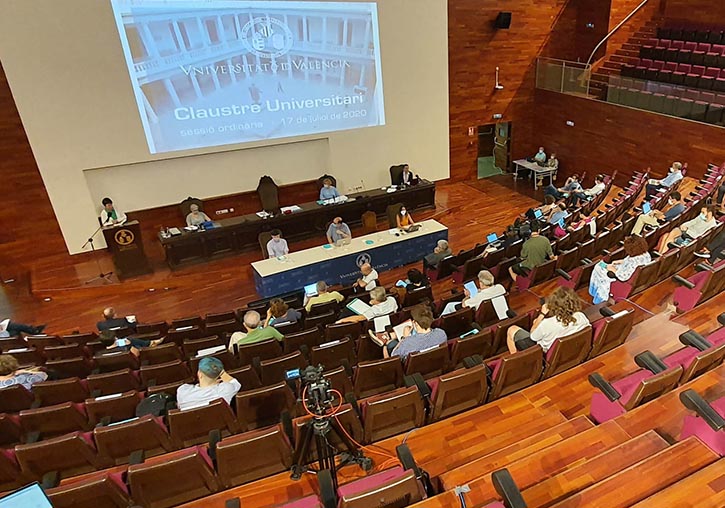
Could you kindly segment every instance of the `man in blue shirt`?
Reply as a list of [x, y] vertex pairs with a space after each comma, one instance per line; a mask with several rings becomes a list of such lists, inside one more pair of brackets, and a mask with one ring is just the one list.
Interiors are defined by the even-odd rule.
[[351, 238], [351, 232], [349, 226], [343, 222], [341, 217], [335, 217], [327, 230], [327, 237], [328, 243], [334, 245], [340, 242], [348, 242]]
[[579, 176], [575, 174], [567, 179], [565, 185], [561, 188], [557, 188], [551, 184], [544, 188], [544, 195], [551, 195], [557, 200], [565, 198], [569, 196], [569, 194], [583, 190], [579, 182]]
[[319, 200], [323, 201], [336, 198], [340, 196], [339, 191], [332, 184], [332, 180], [326, 177], [323, 181], [323, 186], [320, 191]]
[[383, 348], [383, 355], [385, 359], [391, 356], [398, 356], [401, 360], [405, 361], [409, 354], [422, 351], [442, 345], [447, 343], [447, 335], [444, 330], [437, 328], [432, 328], [433, 316], [429, 307], [425, 305], [418, 305], [411, 310], [412, 326], [406, 327], [403, 336], [390, 352], [387, 342]]
[[677, 182], [683, 179], [682, 171], [682, 164], [679, 162], [674, 162], [668, 175], [664, 178], [660, 180], [650, 179], [646, 187], [646, 199], [648, 200], [657, 194], [660, 190], [671, 187], [673, 185]]
[[632, 234], [640, 235], [645, 225], [658, 226], [660, 221], [669, 221], [679, 216], [685, 209], [684, 203], [682, 201], [681, 194], [674, 190], [670, 195], [668, 202], [669, 207], [664, 213], [659, 210], [652, 210], [647, 214], [640, 214], [632, 230]]

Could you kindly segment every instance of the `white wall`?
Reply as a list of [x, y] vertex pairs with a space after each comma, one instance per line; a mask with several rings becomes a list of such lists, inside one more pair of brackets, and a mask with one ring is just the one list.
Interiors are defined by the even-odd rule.
[[270, 174], [279, 185], [312, 179], [327, 171], [337, 177], [342, 190], [359, 184], [361, 177], [369, 189], [388, 183], [388, 166], [405, 161], [424, 177], [437, 181], [449, 177], [448, 121], [447, 0], [378, 0], [386, 121], [385, 126], [280, 141], [270, 146], [237, 145], [154, 156], [149, 155], [109, 0], [1, 0], [0, 5], [0, 57], [69, 252], [74, 254], [97, 225], [98, 197], [109, 194], [122, 209], [129, 211], [176, 203], [190, 195], [209, 197], [256, 189], [260, 175]]

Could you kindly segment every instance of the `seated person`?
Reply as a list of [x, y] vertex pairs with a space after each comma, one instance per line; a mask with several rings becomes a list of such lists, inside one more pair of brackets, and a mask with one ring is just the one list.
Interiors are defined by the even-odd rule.
[[567, 211], [566, 203], [559, 203], [556, 208], [554, 208], [548, 217], [547, 222], [550, 224], [557, 224], [560, 219], [566, 219], [569, 215]]
[[644, 225], [659, 226], [660, 221], [669, 221], [679, 216], [685, 209], [680, 192], [673, 191], [668, 200], [668, 207], [664, 213], [660, 210], [654, 209], [647, 214], [642, 213], [638, 217], [632, 230], [632, 234], [641, 235]]
[[99, 335], [99, 341], [105, 348], [105, 352], [130, 352], [138, 358], [140, 354], [139, 349], [158, 346], [164, 342], [164, 338], [153, 340], [148, 340], [129, 337], [118, 337], [114, 331], [110, 330], [102, 330]]
[[345, 299], [343, 295], [336, 291], [328, 291], [328, 286], [325, 281], [318, 281], [316, 284], [317, 295], [306, 299], [305, 308], [309, 313], [313, 305], [325, 303], [335, 300], [339, 303], [343, 302]]
[[717, 198], [716, 201], [716, 205], [720, 206], [721, 211], [725, 211], [725, 182], [723, 182], [718, 188]]
[[393, 356], [399, 357], [402, 361], [406, 360], [409, 354], [418, 352], [444, 344], [446, 344], [448, 339], [445, 331], [439, 328], [432, 328], [433, 316], [429, 307], [425, 305], [417, 305], [411, 311], [412, 326], [406, 327], [402, 336], [390, 351], [387, 342], [383, 348], [383, 357], [386, 358]]
[[404, 164], [401, 171], [400, 175], [396, 180], [392, 182], [393, 185], [400, 186], [409, 186], [413, 184], [415, 179], [414, 175], [410, 170], [409, 164]]
[[583, 190], [579, 181], [579, 176], [575, 174], [568, 178], [567, 179], [564, 186], [560, 188], [557, 188], [551, 184], [544, 188], [544, 194], [553, 196], [557, 200], [567, 198], [571, 193]]
[[379, 278], [378, 273], [369, 263], [365, 263], [360, 266], [361, 276], [356, 282], [356, 286], [366, 291], [370, 291], [376, 287], [378, 278]]
[[557, 259], [553, 254], [551, 244], [548, 238], [539, 235], [540, 225], [536, 220], [530, 223], [531, 233], [531, 237], [523, 243], [521, 251], [520, 262], [509, 267], [509, 272], [514, 283], [518, 276], [527, 276], [530, 271], [535, 267], [544, 264], [548, 259]]
[[329, 178], [324, 178], [323, 181], [323, 186], [320, 190], [319, 199], [323, 201], [336, 198], [340, 196], [339, 191], [332, 184], [332, 180]]
[[270, 339], [274, 339], [281, 341], [285, 338], [281, 333], [272, 326], [266, 327], [261, 326], [261, 315], [256, 311], [250, 310], [245, 313], [243, 321], [244, 332], [239, 331], [235, 332], [231, 335], [228, 350], [233, 353], [234, 351], [234, 345], [246, 345], [264, 341]]
[[429, 267], [433, 268], [437, 267], [441, 260], [453, 254], [450, 248], [447, 240], [442, 239], [438, 241], [436, 246], [434, 249], [433, 253], [429, 254], [424, 257], [424, 269]]
[[268, 254], [270, 259], [285, 256], [289, 253], [289, 248], [286, 240], [281, 238], [281, 231], [278, 229], [273, 229], [270, 233], [271, 237], [266, 246]]
[[578, 220], [571, 223], [566, 228], [568, 232], [572, 232], [577, 231], [586, 226], [590, 227], [590, 235], [595, 236], [597, 232], [596, 223], [596, 215], [593, 210], [587, 215], [581, 212]]
[[344, 223], [341, 217], [335, 217], [329, 226], [326, 233], [328, 244], [333, 245], [338, 245], [341, 243], [348, 243], [352, 237], [350, 227], [345, 223]]
[[472, 298], [468, 289], [464, 288], [465, 298], [460, 302], [449, 302], [440, 315], [444, 315], [452, 313], [463, 307], [467, 307], [472, 308], [477, 311], [483, 301], [494, 299], [493, 298], [505, 295], [506, 291], [504, 287], [500, 284], [495, 284], [494, 276], [487, 270], [481, 270], [478, 274], [478, 284], [479, 292]]
[[429, 286], [429, 281], [421, 271], [415, 268], [408, 270], [407, 275], [405, 280], [398, 281], [395, 286], [392, 287], [390, 291], [396, 293], [400, 302], [404, 301], [405, 295], [409, 292]]
[[555, 340], [575, 333], [589, 326], [589, 322], [585, 314], [581, 312], [581, 300], [573, 290], [563, 287], [559, 287], [546, 299], [546, 303], [541, 308], [540, 313], [534, 321], [529, 332], [515, 325], [510, 327], [507, 332], [507, 346], [511, 354], [539, 345], [546, 354]]
[[0, 322], [0, 338], [5, 338], [13, 336], [18, 336], [22, 333], [28, 335], [38, 335], [42, 333], [46, 326], [45, 324], [36, 326], [13, 322], [8, 317]]
[[36, 368], [32, 368], [20, 369], [19, 363], [16, 358], [8, 354], [0, 355], [0, 389], [9, 387], [15, 385], [20, 385], [30, 391], [35, 383], [46, 381], [49, 378], [47, 373]]
[[100, 215], [102, 226], [108, 226], [126, 223], [127, 217], [123, 212], [116, 210], [111, 199], [107, 197], [102, 200], [103, 208]]
[[[641, 236], [633, 235], [624, 239], [624, 248], [626, 255], [623, 259], [607, 264], [602, 260], [594, 266], [590, 280], [589, 293], [593, 298], [593, 304], [598, 304], [607, 301], [610, 296], [610, 290], [611, 284], [615, 279], [624, 282], [630, 279], [634, 273], [637, 267], [651, 263], [651, 257], [648, 251], [648, 244]], [[615, 278], [611, 278], [610, 273], [614, 275]]]
[[270, 301], [270, 305], [267, 312], [267, 317], [263, 326], [266, 327], [298, 322], [301, 318], [301, 313], [295, 309], [290, 308], [281, 298], [275, 298]]
[[683, 165], [679, 162], [674, 162], [667, 176], [661, 180], [655, 179], [650, 179], [646, 186], [646, 199], [648, 200], [653, 198], [660, 190], [671, 187], [673, 185], [677, 182], [683, 179], [682, 169]]
[[569, 204], [572, 206], [578, 206], [579, 201], [591, 201], [605, 190], [606, 186], [604, 183], [604, 177], [598, 174], [595, 178], [595, 184], [592, 188], [577, 192], [572, 193], [569, 198]]
[[723, 230], [705, 247], [694, 254], [700, 258], [709, 259], [710, 264], [715, 264], [720, 260], [725, 259], [725, 230]]
[[712, 205], [702, 206], [701, 213], [693, 219], [682, 224], [679, 228], [675, 228], [667, 234], [661, 237], [655, 249], [656, 254], [661, 254], [667, 251], [670, 243], [674, 242], [677, 247], [686, 245], [695, 239], [701, 236], [711, 229], [717, 226], [717, 221], [714, 216], [715, 207]]
[[348, 316], [337, 321], [337, 323], [341, 323], [360, 322], [373, 319], [377, 317], [391, 314], [398, 311], [398, 304], [394, 297], [386, 295], [385, 287], [375, 287], [370, 292], [370, 309], [361, 315]]
[[401, 207], [401, 208], [396, 216], [396, 223], [398, 229], [407, 229], [411, 226], [416, 225], [411, 215], [407, 211], [406, 206]]
[[198, 384], [183, 384], [177, 390], [176, 397], [178, 410], [186, 410], [205, 406], [218, 399], [223, 398], [228, 404], [232, 404], [234, 398], [241, 388], [240, 382], [225, 371], [222, 362], [216, 357], [205, 357], [199, 362], [197, 374]]
[[546, 163], [547, 159], [547, 154], [546, 156], [545, 150], [543, 146], [540, 146], [537, 153], [535, 154], [533, 158], [535, 162], [542, 163]]
[[136, 328], [136, 322], [130, 320], [125, 317], [117, 317], [114, 307], [109, 307], [104, 309], [102, 314], [105, 320], [97, 323], [97, 329], [100, 331], [109, 330], [119, 328], [127, 328], [135, 332]]
[[203, 211], [200, 211], [199, 206], [194, 203], [189, 206], [190, 212], [186, 217], [187, 226], [198, 226], [205, 222], [212, 221]]
[[[546, 162], [545, 167], [553, 172], [555, 177], [558, 169], [558, 160], [555, 153], [553, 151], [551, 155]], [[539, 173], [538, 178], [537, 186], [543, 185], [543, 181], [544, 175]]]

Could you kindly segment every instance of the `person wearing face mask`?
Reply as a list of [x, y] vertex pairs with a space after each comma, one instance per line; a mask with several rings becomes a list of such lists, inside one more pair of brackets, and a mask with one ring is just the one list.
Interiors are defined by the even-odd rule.
[[332, 184], [332, 180], [326, 177], [323, 181], [323, 186], [320, 191], [319, 198], [322, 201], [336, 198], [340, 196], [339, 191]]
[[547, 155], [546, 154], [543, 146], [541, 146], [538, 151], [534, 157], [534, 161], [542, 164], [546, 163], [547, 159]]
[[270, 258], [274, 258], [284, 256], [289, 254], [289, 250], [288, 245], [286, 240], [281, 238], [281, 230], [275, 229], [270, 232], [272, 236], [271, 240], [268, 241], [267, 246], [267, 251]]
[[352, 236], [349, 226], [345, 223], [343, 221], [341, 217], [335, 217], [329, 226], [326, 235], [329, 244], [334, 245], [344, 242], [349, 242]]
[[667, 176], [661, 180], [653, 179], [649, 180], [646, 186], [646, 199], [650, 199], [657, 194], [660, 190], [671, 187], [673, 185], [677, 182], [683, 179], [682, 169], [683, 167], [682, 163], [678, 162], [674, 162]]
[[679, 228], [675, 228], [667, 234], [662, 236], [655, 250], [656, 253], [661, 254], [665, 253], [669, 247], [674, 248], [686, 245], [696, 238], [698, 238], [717, 225], [717, 221], [714, 216], [715, 207], [712, 205], [702, 206], [701, 213], [693, 219], [682, 224]]
[[406, 207], [404, 205], [396, 216], [396, 221], [398, 229], [406, 229], [415, 224], [415, 223], [412, 217], [407, 211]]
[[664, 213], [662, 211], [654, 209], [648, 213], [639, 215], [632, 230], [632, 234], [641, 235], [645, 225], [658, 226], [661, 221], [669, 221], [679, 216], [685, 209], [684, 203], [682, 201], [681, 195], [678, 191], [673, 191], [668, 200], [668, 207]]

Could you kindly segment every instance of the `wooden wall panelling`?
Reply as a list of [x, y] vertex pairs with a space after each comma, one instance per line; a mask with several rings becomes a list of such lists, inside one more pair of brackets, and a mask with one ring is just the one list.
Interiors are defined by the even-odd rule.
[[686, 20], [692, 23], [702, 24], [709, 26], [716, 26], [725, 27], [725, 3], [721, 0], [663, 0], [664, 5], [664, 13], [668, 20]]

